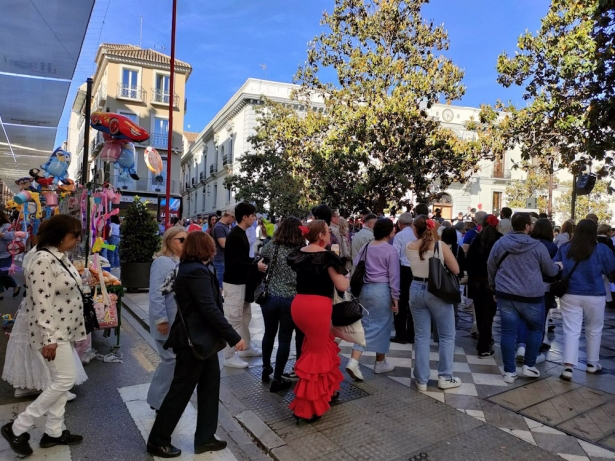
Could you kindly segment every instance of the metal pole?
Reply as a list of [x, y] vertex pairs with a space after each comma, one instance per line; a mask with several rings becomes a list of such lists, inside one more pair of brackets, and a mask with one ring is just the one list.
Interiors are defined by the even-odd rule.
[[576, 188], [577, 176], [573, 175], [572, 193], [571, 198], [571, 219], [574, 220], [576, 219], [576, 203], [577, 193]]
[[89, 152], [89, 134], [91, 110], [92, 92], [93, 81], [92, 78], [88, 78], [86, 82], [86, 91], [85, 124], [83, 158], [81, 180], [82, 184], [87, 188], [86, 216], [85, 220], [86, 224], [85, 229], [85, 258], [86, 270], [88, 266], [88, 260], [90, 248], [91, 231], [90, 214], [90, 204], [91, 186], [88, 180]]
[[553, 159], [551, 159], [550, 164], [549, 171], [548, 194], [548, 208], [547, 212], [549, 219], [552, 219], [552, 215], [553, 193]]
[[176, 20], [177, 0], [173, 0], [171, 39], [170, 73], [169, 90], [169, 109], [168, 132], [167, 163], [167, 175], [165, 217], [165, 228], [169, 228], [170, 202], [171, 169], [172, 157], [173, 119], [174, 103], [174, 88], [175, 56], [175, 46]]
[[84, 137], [84, 143], [82, 167], [81, 176], [81, 181], [83, 185], [87, 184], [88, 165], [89, 153], [89, 124], [90, 122], [91, 110], [92, 90], [93, 82], [92, 78], [88, 78], [86, 82], [86, 97]]

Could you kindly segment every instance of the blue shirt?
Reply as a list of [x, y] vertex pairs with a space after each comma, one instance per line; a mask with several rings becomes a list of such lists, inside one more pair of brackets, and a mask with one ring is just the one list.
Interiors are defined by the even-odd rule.
[[408, 226], [403, 229], [398, 233], [395, 236], [393, 240], [393, 245], [398, 252], [401, 265], [405, 266], [410, 267], [410, 263], [406, 255], [405, 250], [408, 244], [417, 240], [411, 227], [412, 226]]
[[474, 239], [478, 234], [478, 231], [474, 228], [467, 231], [464, 236], [463, 243], [464, 244], [471, 244]]
[[[570, 278], [567, 294], [587, 296], [605, 296], [606, 292], [602, 274], [608, 275], [615, 271], [615, 257], [606, 244], [598, 243], [590, 258], [579, 263], [576, 269]], [[568, 276], [575, 265], [575, 261], [567, 256], [570, 247], [570, 243], [566, 243], [559, 248], [554, 260], [556, 262], [561, 261], [563, 265], [562, 277]]]

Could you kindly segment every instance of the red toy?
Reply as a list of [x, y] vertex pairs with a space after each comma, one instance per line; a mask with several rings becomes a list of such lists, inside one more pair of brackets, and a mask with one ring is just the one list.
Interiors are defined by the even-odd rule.
[[114, 113], [97, 111], [91, 114], [90, 124], [93, 128], [109, 135], [115, 139], [136, 142], [143, 142], [149, 139], [150, 135], [145, 129], [135, 123], [127, 117]]

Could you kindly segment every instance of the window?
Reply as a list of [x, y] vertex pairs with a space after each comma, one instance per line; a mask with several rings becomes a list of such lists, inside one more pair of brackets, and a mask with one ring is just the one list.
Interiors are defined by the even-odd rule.
[[156, 74], [155, 91], [156, 92], [155, 97], [155, 101], [163, 103], [169, 103], [169, 96], [170, 94], [169, 89], [170, 85], [170, 76], [161, 74]]
[[167, 160], [162, 158], [162, 164], [163, 168], [160, 174], [156, 174], [148, 170], [149, 179], [148, 184], [148, 190], [155, 192], [166, 192], [167, 164]]
[[138, 82], [138, 77], [139, 71], [132, 69], [124, 68], [122, 73], [121, 96], [126, 98], [139, 99]]
[[213, 203], [212, 207], [215, 208], [217, 205], [217, 196], [218, 188], [217, 184], [214, 184], [213, 191]]
[[202, 211], [205, 211], [206, 207], [206, 189], [204, 186], [202, 189]]
[[128, 118], [136, 124], [138, 124], [138, 119], [137, 115], [131, 112], [128, 112], [120, 111], [119, 114], [124, 116]]
[[229, 164], [233, 162], [233, 142], [232, 138], [230, 139], [229, 139], [228, 158], [228, 162]]
[[154, 127], [153, 132], [159, 134], [168, 134], [168, 119], [158, 118], [159, 117], [154, 117]]
[[169, 126], [168, 119], [153, 117], [153, 126], [152, 133], [150, 139], [153, 147], [160, 148], [168, 148], [168, 130]]
[[226, 202], [227, 204], [231, 202], [231, 191], [230, 187], [227, 187], [226, 190]]
[[504, 178], [504, 165], [505, 159], [504, 154], [498, 156], [494, 159], [493, 170], [493, 177], [496, 178]]
[[492, 199], [492, 203], [493, 213], [497, 218], [497, 215], [498, 217], [502, 207], [502, 192], [493, 192]]

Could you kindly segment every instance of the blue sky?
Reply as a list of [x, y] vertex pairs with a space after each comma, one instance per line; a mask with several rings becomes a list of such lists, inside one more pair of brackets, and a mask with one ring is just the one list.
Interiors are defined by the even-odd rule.
[[[306, 55], [307, 43], [324, 29], [319, 24], [323, 10], [333, 11], [334, 0], [178, 0], [176, 57], [191, 64], [194, 69], [187, 85], [188, 111], [185, 118], [184, 130], [201, 131], [245, 81], [249, 77], [289, 82]], [[523, 105], [520, 88], [505, 89], [496, 82], [496, 64], [498, 55], [504, 51], [514, 53], [518, 36], [526, 30], [536, 31], [549, 6], [548, 0], [523, 0], [505, 1], [483, 0], [433, 0], [423, 8], [423, 16], [445, 26], [449, 33], [450, 49], [445, 52], [465, 73], [466, 96], [457, 104], [476, 106], [501, 99]], [[140, 15], [143, 19], [142, 46], [170, 53], [171, 0], [97, 0], [90, 27], [75, 76], [75, 82], [80, 84], [94, 69], [93, 61], [98, 44], [102, 42], [139, 44]], [[57, 136], [62, 141], [66, 132], [67, 116], [66, 110]]]

